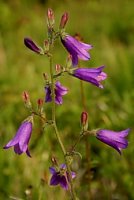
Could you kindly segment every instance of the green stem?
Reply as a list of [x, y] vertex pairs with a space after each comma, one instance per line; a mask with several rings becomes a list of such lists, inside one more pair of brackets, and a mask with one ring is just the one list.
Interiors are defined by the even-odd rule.
[[53, 125], [57, 139], [60, 146], [65, 159], [66, 167], [67, 165], [67, 170], [69, 175], [70, 189], [72, 197], [72, 200], [77, 200], [77, 199], [73, 186], [72, 178], [71, 173], [70, 164], [67, 158], [67, 154], [65, 148], [61, 139], [60, 136], [56, 123], [56, 116], [55, 101], [55, 84], [53, 74], [54, 76], [53, 71], [53, 67], [52, 54], [49, 58], [50, 64], [50, 70], [51, 82], [51, 86], [52, 102], [52, 117]]
[[[91, 177], [90, 170], [91, 166], [90, 159], [91, 155], [90, 154], [90, 145], [86, 137], [85, 142], [85, 152], [86, 156], [85, 154], [87, 161], [87, 170], [88, 178], [88, 182], [89, 190], [88, 188], [89, 193], [88, 198], [90, 200], [92, 199], [91, 194]], [[83, 81], [80, 80], [80, 86], [81, 96], [82, 106], [84, 110], [87, 110], [86, 101], [84, 90]]]
[[72, 148], [74, 151], [77, 145], [83, 137], [85, 135], [81, 134], [80, 134]]

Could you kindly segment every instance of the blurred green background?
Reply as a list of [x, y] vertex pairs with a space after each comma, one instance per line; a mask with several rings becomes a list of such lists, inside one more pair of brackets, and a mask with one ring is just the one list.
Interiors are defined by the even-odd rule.
[[[35, 119], [34, 129], [30, 143], [31, 159], [24, 155], [18, 156], [14, 154], [13, 149], [3, 150], [2, 147], [13, 137], [21, 122], [28, 116], [28, 112], [25, 108], [22, 101], [21, 95], [24, 90], [28, 91], [36, 109], [36, 103], [38, 98], [44, 98], [44, 82], [42, 74], [49, 71], [49, 64], [46, 57], [36, 55], [24, 46], [23, 41], [24, 36], [30, 37], [41, 46], [47, 35], [46, 30], [46, 12], [49, 7], [54, 10], [56, 22], [55, 27], [58, 27], [60, 18], [64, 11], [68, 11], [70, 17], [65, 31], [72, 35], [80, 33], [85, 42], [91, 44], [95, 47], [90, 51], [91, 55], [91, 60], [87, 62], [80, 61], [80, 66], [95, 67], [102, 65], [106, 66], [105, 71], [108, 75], [108, 79], [104, 83], [105, 89], [101, 90], [88, 83], [84, 83], [84, 88], [87, 108], [89, 115], [89, 127], [92, 129], [101, 127], [106, 129], [121, 130], [131, 127], [131, 132], [128, 137], [129, 145], [127, 149], [123, 151], [122, 157], [113, 149], [91, 137], [81, 141], [77, 149], [83, 156], [82, 160], [76, 157], [72, 167], [77, 174], [75, 181], [75, 188], [80, 199], [105, 200], [134, 200], [134, 171], [133, 146], [134, 137], [133, 133], [134, 125], [134, 23], [134, 1], [130, 0], [91, 0], [87, 1], [73, 0], [52, 0], [46, 1], [40, 0], [2, 0], [0, 2], [0, 101], [0, 144], [1, 148], [0, 153], [0, 200], [14, 199], [19, 200], [29, 199], [36, 200], [44, 200], [48, 199], [55, 200], [69, 199], [69, 194], [64, 191], [59, 187], [49, 187], [50, 175], [48, 169], [51, 164], [50, 159], [52, 155], [56, 156], [61, 164], [63, 161], [59, 146], [56, 141], [55, 136], [51, 128], [47, 128], [43, 133], [39, 119]], [[71, 89], [68, 94], [64, 98], [64, 105], [56, 107], [57, 121], [61, 134], [62, 138], [65, 142], [66, 148], [73, 144], [74, 139], [78, 136], [80, 128], [80, 115], [83, 109], [80, 94], [80, 81], [71, 77], [66, 76], [61, 79], [62, 84]], [[56, 63], [65, 65], [67, 53], [58, 40], [56, 43], [54, 57]], [[45, 104], [45, 111], [50, 118], [51, 105]], [[91, 179], [89, 192], [89, 159], [91, 168], [90, 173]], [[92, 198], [88, 198], [90, 194]]]

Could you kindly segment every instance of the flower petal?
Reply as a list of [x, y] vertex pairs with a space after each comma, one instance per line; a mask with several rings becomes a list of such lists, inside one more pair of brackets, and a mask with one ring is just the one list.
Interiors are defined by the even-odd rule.
[[118, 133], [120, 136], [121, 137], [126, 137], [131, 129], [129, 127], [128, 129], [118, 132]]
[[55, 174], [56, 172], [55, 168], [53, 167], [49, 167], [49, 170], [51, 174]]
[[16, 144], [14, 147], [14, 151], [15, 153], [20, 155], [21, 154], [23, 153], [20, 148], [19, 145], [20, 144]]
[[58, 80], [55, 84], [57, 92], [61, 95], [63, 96], [64, 95], [68, 93], [68, 89], [66, 87], [62, 86], [60, 82]]
[[31, 155], [28, 148], [27, 147], [26, 153], [30, 158], [31, 156]]
[[19, 145], [20, 149], [22, 152], [26, 152], [27, 150], [29, 141], [31, 136], [32, 130], [32, 123], [27, 121], [23, 123], [23, 127], [21, 131], [22, 131], [19, 139]]
[[60, 181], [60, 183], [61, 187], [65, 189], [66, 190], [68, 190], [68, 186], [67, 181], [65, 176], [61, 176]]
[[54, 173], [56, 174], [53, 174], [50, 181], [50, 185], [54, 185], [54, 186], [59, 184], [61, 179], [60, 175], [58, 173]]
[[45, 102], [51, 102], [52, 101], [51, 92], [50, 86], [46, 86], [45, 89], [46, 96], [45, 97]]

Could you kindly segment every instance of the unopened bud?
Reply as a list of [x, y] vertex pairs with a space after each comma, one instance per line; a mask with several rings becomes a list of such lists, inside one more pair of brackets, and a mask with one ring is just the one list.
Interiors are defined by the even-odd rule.
[[47, 73], [43, 73], [43, 78], [44, 76], [45, 81], [48, 81], [48, 74]]
[[44, 54], [43, 49], [37, 45], [36, 44], [34, 41], [29, 38], [24, 38], [24, 43], [26, 47], [35, 52], [39, 54]]
[[88, 113], [84, 111], [81, 113], [81, 123], [82, 131], [87, 131], [88, 127]]
[[49, 44], [48, 40], [45, 40], [44, 43], [44, 49], [47, 53], [49, 50]]
[[53, 27], [54, 23], [54, 13], [52, 9], [50, 8], [48, 8], [47, 13], [47, 21], [48, 27]]
[[53, 166], [58, 166], [58, 164], [57, 159], [53, 156], [52, 155], [51, 160]]
[[56, 74], [57, 72], [58, 74], [61, 70], [61, 68], [60, 64], [56, 64], [55, 67]]
[[66, 12], [62, 15], [60, 23], [60, 29], [64, 29], [65, 26], [68, 20], [68, 13]]
[[26, 91], [25, 90], [22, 94], [22, 99], [23, 97], [24, 102], [26, 102], [30, 99], [29, 96], [28, 92]]
[[42, 100], [41, 98], [37, 100], [38, 108], [38, 112], [41, 113], [42, 113], [43, 109], [43, 105], [44, 103], [43, 98]]
[[31, 103], [29, 95], [27, 91], [25, 91], [22, 93], [22, 97], [26, 107], [31, 109], [32, 106]]
[[37, 102], [39, 107], [41, 107], [42, 106], [44, 102], [43, 99], [38, 99], [38, 101]]

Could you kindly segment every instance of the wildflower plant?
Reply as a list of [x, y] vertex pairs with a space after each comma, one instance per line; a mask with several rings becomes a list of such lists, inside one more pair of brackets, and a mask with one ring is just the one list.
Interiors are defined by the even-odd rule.
[[[59, 185], [66, 190], [70, 190], [71, 199], [74, 200], [78, 199], [77, 195], [74, 188], [74, 179], [77, 179], [77, 172], [73, 172], [72, 167], [73, 159], [77, 152], [75, 150], [81, 139], [86, 136], [94, 136], [100, 141], [108, 145], [116, 150], [121, 154], [121, 150], [127, 148], [128, 142], [125, 137], [129, 134], [130, 129], [128, 129], [116, 132], [111, 130], [100, 129], [90, 130], [88, 128], [88, 113], [86, 109], [81, 112], [81, 129], [77, 139], [72, 147], [66, 148], [62, 140], [57, 126], [56, 117], [56, 106], [63, 105], [63, 98], [67, 98], [63, 95], [67, 95], [69, 91], [62, 83], [60, 79], [62, 75], [66, 74], [72, 78], [76, 78], [90, 83], [94, 86], [96, 86], [101, 89], [105, 88], [104, 87], [102, 81], [107, 78], [107, 74], [102, 70], [105, 70], [105, 66], [101, 66], [96, 68], [87, 68], [78, 66], [79, 59], [86, 61], [88, 61], [90, 58], [89, 50], [91, 50], [93, 46], [82, 41], [80, 41], [76, 38], [71, 36], [65, 32], [65, 26], [67, 23], [69, 17], [67, 11], [62, 15], [58, 31], [55, 30], [54, 25], [55, 21], [54, 14], [53, 10], [49, 8], [47, 12], [47, 28], [48, 38], [44, 42], [44, 47], [38, 46], [32, 39], [28, 38], [24, 38], [24, 42], [25, 46], [34, 52], [41, 55], [46, 57], [49, 61], [49, 65], [50, 75], [44, 73], [45, 85], [42, 91], [45, 95], [44, 99], [38, 99], [38, 108], [36, 111], [32, 106], [29, 95], [26, 91], [23, 94], [23, 98], [25, 105], [29, 111], [30, 116], [22, 122], [14, 138], [9, 141], [3, 148], [6, 149], [13, 147], [16, 154], [20, 154], [25, 153], [31, 157], [28, 146], [29, 141], [32, 135], [33, 122], [35, 115], [41, 119], [43, 123], [44, 128], [46, 124], [52, 126], [52, 131], [54, 131], [58, 143], [60, 147], [62, 153], [64, 157], [64, 161], [59, 162], [65, 164], [59, 164], [55, 158], [52, 159], [52, 165], [49, 169], [51, 175], [50, 182], [50, 186], [55, 186]], [[66, 65], [64, 66], [54, 63], [53, 57], [53, 53], [55, 45], [55, 41], [58, 39], [69, 54]], [[51, 119], [47, 119], [47, 113], [44, 112], [44, 101], [46, 108], [47, 103], [51, 103], [52, 112]], [[69, 148], [69, 151], [65, 150]]]

